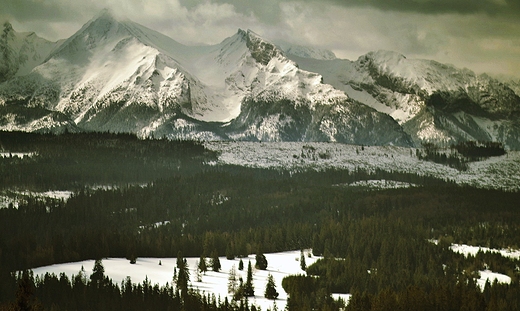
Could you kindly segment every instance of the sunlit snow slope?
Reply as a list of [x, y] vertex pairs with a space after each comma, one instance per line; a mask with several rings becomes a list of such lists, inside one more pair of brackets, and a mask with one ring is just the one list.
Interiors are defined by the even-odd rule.
[[326, 141], [374, 145], [420, 146], [424, 141], [448, 144], [466, 140], [498, 141], [513, 149], [520, 149], [520, 97], [515, 93], [513, 83], [503, 83], [484, 75], [476, 75], [470, 71], [428, 60], [409, 59], [398, 53], [386, 51], [369, 52], [355, 61], [337, 59], [331, 51], [282, 43], [277, 45], [250, 30], [240, 30], [220, 43], [212, 46], [186, 46], [168, 37], [129, 20], [117, 18], [105, 9], [88, 22], [70, 38], [56, 43], [48, 42], [32, 34], [15, 34], [8, 44], [19, 55], [16, 74], [4, 77], [0, 86], [0, 130], [47, 131], [93, 131], [131, 132], [143, 136], [213, 140], [293, 141]]
[[[411, 139], [392, 118], [362, 104], [353, 101], [343, 92], [323, 83], [321, 75], [301, 69], [276, 46], [250, 30], [239, 30], [236, 34], [213, 46], [185, 46], [159, 33], [128, 20], [117, 19], [108, 11], [104, 10], [56, 48], [43, 63], [26, 75], [21, 75], [0, 85], [0, 103], [5, 112], [0, 121], [0, 129], [19, 130], [69, 129], [75, 131], [85, 130], [131, 132], [144, 136], [166, 136], [172, 138], [191, 138], [211, 140], [229, 139], [238, 140], [300, 141], [309, 140], [336, 141], [353, 143], [411, 145]], [[42, 124], [36, 128], [35, 121]]]
[[368, 105], [381, 112], [388, 114], [401, 124], [406, 132], [411, 135], [417, 145], [425, 141], [440, 143], [451, 143], [468, 140], [498, 141], [513, 149], [520, 149], [520, 126], [518, 117], [520, 113], [520, 97], [514, 91], [513, 84], [505, 84], [486, 75], [477, 75], [467, 69], [459, 69], [451, 65], [442, 64], [431, 60], [409, 59], [398, 53], [387, 51], [375, 51], [362, 56], [357, 61], [341, 60], [320, 60], [289, 55], [301, 68], [322, 74], [325, 82], [344, 92], [353, 99]]

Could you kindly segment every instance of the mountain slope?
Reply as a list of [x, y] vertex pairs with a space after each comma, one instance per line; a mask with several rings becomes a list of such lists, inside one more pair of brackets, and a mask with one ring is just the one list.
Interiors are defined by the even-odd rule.
[[416, 144], [426, 141], [441, 143], [450, 143], [467, 140], [499, 141], [514, 149], [520, 148], [520, 126], [518, 119], [520, 112], [520, 98], [509, 86], [485, 75], [477, 75], [466, 69], [460, 69], [433, 61], [409, 59], [395, 52], [377, 51], [361, 56], [357, 61], [341, 60], [317, 60], [290, 56], [304, 69], [320, 73], [324, 77], [324, 81], [345, 92], [349, 96], [391, 116], [401, 124], [405, 130], [414, 140]]
[[[118, 20], [108, 11], [103, 11], [50, 53], [45, 61], [26, 75], [18, 76], [0, 85], [0, 108], [10, 110], [13, 116], [0, 120], [0, 129], [18, 128], [30, 131], [33, 123], [45, 117], [50, 129], [57, 129], [135, 132], [143, 136], [153, 135], [176, 138], [274, 140], [322, 140], [354, 143], [412, 145], [410, 138], [393, 119], [351, 99], [342, 92], [323, 82], [319, 74], [302, 70], [272, 43], [249, 30], [242, 30], [215, 46], [193, 47], [185, 46], [159, 33], [127, 20]], [[30, 109], [39, 109], [37, 117]], [[57, 113], [61, 118], [50, 118]]]

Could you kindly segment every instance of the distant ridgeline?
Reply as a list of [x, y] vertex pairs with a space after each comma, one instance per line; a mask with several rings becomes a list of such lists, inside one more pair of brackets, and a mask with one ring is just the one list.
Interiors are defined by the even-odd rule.
[[463, 171], [467, 170], [467, 163], [473, 161], [479, 161], [491, 157], [504, 155], [506, 152], [501, 142], [484, 142], [466, 141], [451, 145], [449, 151], [433, 143], [423, 143], [423, 151], [416, 149], [416, 156], [421, 160], [425, 160], [450, 166], [459, 170]]

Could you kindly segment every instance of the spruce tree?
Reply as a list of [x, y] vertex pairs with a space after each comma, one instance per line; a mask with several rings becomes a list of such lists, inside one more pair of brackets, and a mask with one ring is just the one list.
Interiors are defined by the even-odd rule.
[[94, 286], [99, 287], [103, 284], [104, 278], [104, 270], [105, 272], [101, 259], [97, 259], [99, 260], [95, 260], [95, 263], [93, 268], [93, 272], [90, 278]]
[[256, 268], [260, 270], [266, 270], [268, 265], [267, 259], [263, 253], [259, 251], [260, 252], [257, 252], [255, 259], [256, 259], [255, 269]]
[[206, 274], [206, 273], [208, 269], [206, 262], [206, 260], [202, 254], [199, 260], [198, 269], [198, 270], [204, 274]]
[[233, 265], [229, 273], [228, 282], [228, 293], [231, 294], [235, 294], [238, 288], [237, 272], [235, 266], [236, 265]]
[[235, 259], [235, 254], [234, 256], [233, 248], [231, 244], [228, 244], [226, 248], [226, 259], [231, 260]]
[[238, 270], [243, 271], [244, 267], [243, 261], [241, 258], [239, 262]]
[[279, 295], [280, 294], [276, 291], [276, 287], [274, 279], [272, 275], [270, 274], [268, 274], [267, 282], [264, 294], [265, 298], [275, 300]]
[[306, 271], [306, 262], [304, 252], [305, 251], [301, 250], [300, 259], [300, 266], [303, 271]]
[[189, 274], [189, 268], [187, 262], [187, 260], [183, 257], [181, 252], [179, 252], [177, 256], [176, 269], [177, 267], [177, 280], [176, 284], [177, 286], [177, 290], [179, 290], [184, 294], [187, 292], [190, 275]]
[[254, 287], [252, 283], [253, 277], [252, 272], [252, 268], [251, 261], [249, 261], [248, 266], [246, 283], [244, 285], [243, 291], [243, 295], [246, 297], [250, 297], [254, 296]]
[[212, 253], [211, 260], [212, 271], [217, 272], [219, 272], [221, 268], [220, 259], [219, 261], [218, 253], [215, 249]]

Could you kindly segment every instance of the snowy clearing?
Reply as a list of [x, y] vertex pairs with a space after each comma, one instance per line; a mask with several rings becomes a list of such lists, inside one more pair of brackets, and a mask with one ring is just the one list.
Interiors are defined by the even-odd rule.
[[498, 283], [505, 283], [510, 284], [512, 279], [508, 276], [503, 274], [493, 272], [489, 270], [481, 270], [483, 271], [479, 271], [480, 277], [477, 281], [478, 286], [483, 290], [484, 290], [486, 282], [489, 280], [490, 284], [493, 284], [496, 279]]
[[388, 171], [416, 174], [444, 179], [448, 178], [459, 184], [485, 188], [512, 190], [520, 190], [520, 151], [510, 151], [505, 155], [486, 159], [482, 161], [468, 163], [468, 171], [460, 171], [444, 165], [432, 162], [419, 160], [415, 155], [416, 149], [392, 146], [363, 146], [334, 143], [304, 142], [206, 142], [205, 146], [209, 149], [220, 153], [218, 160], [210, 164], [231, 164], [249, 167], [272, 168], [278, 168], [299, 171], [307, 169], [321, 170], [331, 168], [336, 168], [354, 170], [358, 168], [366, 169], [370, 171], [377, 169]]
[[[267, 271], [253, 269], [253, 283], [255, 291], [255, 297], [249, 297], [249, 303], [258, 306], [263, 310], [272, 309], [274, 302], [279, 310], [284, 310], [287, 302], [287, 295], [281, 285], [283, 278], [289, 275], [305, 274], [300, 267], [300, 251], [289, 251], [285, 252], [265, 254], [268, 264]], [[173, 273], [177, 258], [138, 258], [136, 264], [132, 265], [127, 259], [117, 258], [107, 258], [102, 261], [105, 270], [105, 274], [115, 282], [121, 282], [129, 275], [133, 283], [141, 283], [147, 278], [153, 284], [163, 285], [172, 283]], [[254, 268], [255, 260], [255, 255], [251, 255], [246, 258], [242, 258], [244, 265], [244, 271], [238, 271], [239, 259], [228, 260], [224, 257], [219, 257], [222, 268], [220, 272], [208, 271], [202, 278], [202, 282], [196, 282], [196, 270], [198, 258], [186, 258], [189, 266], [191, 286], [203, 293], [213, 293], [224, 300], [225, 295], [229, 299], [233, 296], [228, 293], [227, 289], [229, 273], [234, 265], [237, 271], [237, 278], [241, 276], [245, 282], [247, 275], [247, 267], [249, 260]], [[83, 265], [88, 278], [94, 265], [94, 259], [77, 262], [53, 265], [33, 269], [34, 275], [42, 275], [46, 273], [53, 273], [57, 275], [63, 272], [68, 276], [77, 275]], [[275, 301], [264, 298], [264, 293], [267, 282], [268, 273], [273, 276], [279, 296]], [[309, 251], [305, 251], [306, 265], [311, 265], [321, 257], [307, 257]], [[344, 301], [348, 300], [349, 294], [337, 294], [333, 297], [341, 297]]]
[[0, 152], [0, 158], [4, 158], [17, 157], [17, 158], [32, 157], [36, 155], [36, 153], [34, 152]]
[[417, 185], [411, 183], [389, 180], [381, 179], [383, 180], [364, 180], [355, 182], [348, 184], [338, 184], [333, 186], [348, 187], [359, 187], [371, 189], [393, 189], [404, 188], [417, 187]]
[[493, 249], [485, 247], [477, 246], [473, 246], [462, 244], [454, 244], [449, 248], [457, 253], [463, 254], [467, 257], [469, 255], [475, 256], [479, 251], [486, 252], [498, 253], [504, 257], [514, 259], [520, 259], [520, 250], [506, 249]]
[[18, 208], [21, 203], [26, 202], [27, 198], [49, 198], [66, 201], [72, 196], [74, 192], [66, 190], [51, 190], [43, 192], [23, 191], [7, 191], [1, 194], [0, 195], [0, 208], [8, 208], [11, 203], [14, 208]]

